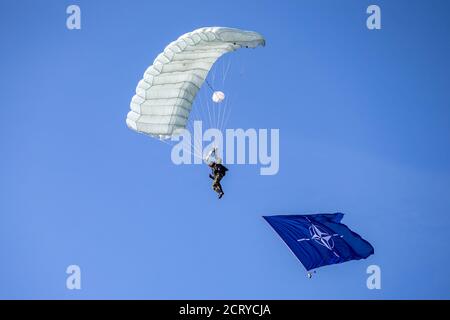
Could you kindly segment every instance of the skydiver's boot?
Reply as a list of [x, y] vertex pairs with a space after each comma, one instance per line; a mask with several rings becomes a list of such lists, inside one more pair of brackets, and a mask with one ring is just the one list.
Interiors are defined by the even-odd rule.
[[216, 193], [220, 194], [220, 190], [218, 186], [216, 185], [218, 184], [213, 184], [213, 189]]
[[219, 193], [218, 198], [221, 199], [223, 197], [224, 193], [222, 188], [220, 184], [218, 184], [217, 192]]

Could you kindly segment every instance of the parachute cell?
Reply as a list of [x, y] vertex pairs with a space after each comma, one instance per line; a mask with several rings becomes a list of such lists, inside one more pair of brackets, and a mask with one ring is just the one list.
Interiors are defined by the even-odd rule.
[[[135, 94], [130, 103], [130, 109], [126, 121], [128, 127], [136, 131], [161, 139], [167, 139], [178, 133], [186, 127], [195, 97], [203, 84], [211, 67], [223, 54], [242, 48], [254, 48], [265, 45], [265, 40], [261, 35], [255, 32], [223, 27], [206, 27], [183, 35], [166, 47], [162, 53], [158, 55], [151, 66], [145, 71], [143, 79], [138, 83]], [[222, 92], [215, 92], [212, 99], [218, 103], [224, 100], [225, 96]]]

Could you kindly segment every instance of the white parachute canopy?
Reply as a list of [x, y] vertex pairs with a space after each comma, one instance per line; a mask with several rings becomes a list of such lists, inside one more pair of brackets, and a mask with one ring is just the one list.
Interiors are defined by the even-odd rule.
[[[183, 35], [166, 47], [162, 53], [158, 55], [151, 66], [145, 71], [143, 79], [137, 85], [136, 92], [131, 101], [130, 106], [131, 110], [127, 116], [126, 122], [128, 127], [138, 132], [147, 134], [160, 139], [168, 139], [175, 135], [185, 128], [197, 93], [200, 89], [214, 63], [224, 54], [242, 48], [254, 48], [265, 45], [265, 40], [261, 35], [255, 32], [223, 27], [205, 27]], [[212, 96], [213, 102], [220, 103], [225, 99], [225, 94], [220, 91], [215, 91]]]

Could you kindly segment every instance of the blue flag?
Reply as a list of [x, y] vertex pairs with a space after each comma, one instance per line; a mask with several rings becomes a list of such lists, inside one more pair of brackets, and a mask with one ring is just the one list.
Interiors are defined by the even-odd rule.
[[307, 270], [315, 269], [322, 266], [367, 258], [374, 253], [374, 249], [371, 244], [340, 222], [344, 216], [341, 212], [333, 214], [291, 215], [264, 216], [264, 218], [273, 228], [302, 263]]

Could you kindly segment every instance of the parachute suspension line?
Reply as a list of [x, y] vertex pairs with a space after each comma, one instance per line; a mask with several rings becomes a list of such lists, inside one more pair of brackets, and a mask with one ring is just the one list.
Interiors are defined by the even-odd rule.
[[[221, 90], [226, 91], [226, 80], [229, 68], [230, 68], [231, 60], [224, 57], [224, 58], [221, 59], [220, 64], [217, 66], [219, 70], [221, 78]], [[223, 122], [223, 118], [225, 114], [228, 101], [229, 97], [228, 96], [225, 100], [220, 102], [220, 107], [218, 104], [218, 114], [217, 119], [216, 128], [222, 132], [222, 128], [221, 123]]]
[[223, 111], [226, 105], [226, 101], [224, 102], [223, 102], [219, 109], [219, 114], [218, 119], [217, 128], [221, 133], [222, 131], [221, 124], [223, 115]]
[[[229, 108], [229, 111], [224, 123], [224, 125], [227, 125], [228, 121], [230, 117], [231, 111], [232, 113], [233, 108]], [[234, 94], [232, 98], [235, 99], [232, 101], [238, 101], [239, 97], [239, 92], [236, 92], [235, 96]]]
[[208, 119], [207, 128], [208, 128], [212, 127], [213, 121], [213, 110], [210, 110], [210, 106], [209, 101], [210, 99], [209, 94], [207, 91], [203, 91], [203, 98], [204, 98], [202, 102], [204, 108], [206, 108], [208, 112]]
[[[203, 90], [200, 95], [201, 105], [201, 109], [206, 108], [208, 112], [208, 118], [209, 122], [207, 126], [209, 128], [214, 128], [218, 129], [222, 131], [222, 123], [224, 123], [225, 113], [226, 115], [228, 104], [228, 100], [222, 105], [220, 107], [211, 102], [211, 98], [208, 96], [205, 97], [205, 101], [203, 101], [204, 96], [202, 94], [208, 95], [208, 92]], [[224, 90], [229, 71], [231, 67], [231, 59], [222, 58], [216, 63], [210, 71], [209, 80], [207, 77], [204, 81], [209, 89], [214, 93], [216, 91], [214, 87], [216, 87], [216, 78], [220, 72], [221, 73], [222, 87]]]
[[[199, 120], [201, 121], [204, 117], [202, 109], [200, 103], [200, 107], [198, 100], [192, 105], [192, 109], [191, 109], [194, 116], [194, 118], [192, 118], [192, 121], [195, 122], [195, 120]], [[199, 95], [200, 97], [201, 99], [201, 95]]]
[[207, 79], [205, 79], [205, 82], [212, 92], [215, 92], [214, 88], [213, 88]]
[[[230, 105], [230, 107], [229, 108], [227, 103], [226, 106], [226, 110], [227, 114], [225, 115], [223, 120], [222, 127], [225, 129], [227, 125], [233, 109], [232, 107], [232, 103], [234, 103], [230, 100], [237, 101], [239, 97], [239, 91], [235, 91], [234, 93], [235, 93], [232, 97], [228, 97], [227, 101]], [[245, 64], [239, 63], [239, 61], [235, 60], [234, 61], [235, 63], [233, 67], [232, 74], [242, 79], [245, 73]], [[228, 76], [228, 72], [227, 70], [227, 74]]]
[[199, 150], [196, 145], [198, 142], [201, 146], [201, 141], [197, 140], [195, 140], [194, 130], [192, 125], [189, 121], [188, 124], [188, 125], [191, 132], [192, 132], [191, 137], [194, 136], [194, 143], [190, 142], [189, 143], [190, 150], [194, 149], [194, 153], [193, 155], [201, 159], [203, 159], [203, 154], [202, 150]]
[[229, 109], [228, 112], [228, 113], [224, 121], [224, 122], [223, 126], [225, 127], [227, 125], [228, 121], [229, 118], [232, 110], [232, 108], [227, 108]]
[[[222, 84], [224, 91], [226, 87], [226, 82], [229, 70], [230, 70], [232, 60], [230, 58], [228, 59], [227, 60], [227, 65], [225, 70], [225, 64], [223, 64], [223, 65], [222, 72], [223, 70], [222, 79]], [[222, 115], [221, 116], [219, 112], [219, 118], [220, 130], [222, 133], [224, 120], [227, 109], [229, 103], [230, 97], [228, 96], [222, 109], [223, 109]], [[219, 111], [220, 113], [220, 108]]]
[[[215, 119], [214, 128], [218, 129], [218, 121], [220, 117], [220, 108], [221, 110], [220, 102], [218, 103], [214, 102], [213, 104], [214, 110], [217, 114], [215, 115]], [[214, 74], [214, 78], [216, 78], [217, 74], [219, 74], [218, 77], [219, 79], [221, 75], [221, 70], [220, 66], [222, 62], [221, 60], [220, 63], [217, 63]], [[219, 88], [222, 90], [223, 90], [223, 88]], [[216, 88], [218, 87], [216, 86], [215, 86]], [[215, 81], [214, 84], [216, 83]]]
[[198, 109], [196, 110], [200, 115], [199, 121], [200, 120], [206, 119], [206, 118], [203, 111], [202, 105], [203, 97], [201, 92], [197, 95], [199, 95], [199, 99], [193, 106], [193, 108]]
[[[203, 150], [198, 150], [197, 145], [201, 146], [202, 149], [202, 137], [197, 137], [194, 133], [195, 118], [192, 122], [193, 123], [189, 123], [192, 134], [194, 140], [194, 144], [193, 146], [195, 151], [203, 158]], [[199, 97], [200, 95], [200, 99], [194, 104], [192, 109], [196, 115], [198, 120], [202, 121], [205, 117], [203, 115], [202, 107], [202, 103], [198, 103], [202, 100], [202, 96], [200, 91]], [[201, 110], [196, 110], [199, 109]]]
[[217, 128], [217, 112], [219, 111], [218, 108], [219, 108], [216, 104], [215, 102], [211, 102], [211, 98], [209, 101], [209, 103], [211, 103], [213, 111], [214, 117], [214, 124], [213, 122], [214, 127], [212, 128]]
[[215, 82], [217, 70], [217, 65], [213, 65], [213, 69], [212, 72], [213, 70], [212, 79], [212, 84], [214, 87], [216, 83]]
[[220, 125], [221, 115], [224, 112], [221, 112], [223, 108], [224, 104], [221, 103], [220, 107], [219, 105], [218, 107], [218, 111], [217, 124], [216, 128], [220, 130], [219, 123]]
[[220, 130], [221, 132], [225, 130], [225, 124], [226, 126], [225, 119], [228, 109], [229, 109], [232, 107], [228, 108], [231, 98], [231, 96], [228, 96], [225, 102], [223, 109], [224, 109], [223, 114], [221, 118], [220, 126]]
[[191, 121], [192, 121], [193, 124], [195, 121], [200, 119], [200, 117], [198, 113], [198, 111], [194, 104], [193, 103], [191, 110], [191, 114], [189, 115], [188, 122]]
[[[211, 115], [211, 113], [209, 109], [209, 104], [205, 103], [208, 101], [208, 98], [203, 99], [203, 97], [201, 94], [201, 106], [202, 108], [206, 108], [208, 113], [207, 125], [209, 128], [212, 122]], [[203, 92], [203, 95], [205, 95], [205, 92]]]
[[196, 147], [195, 142], [193, 143], [189, 141], [187, 144], [189, 148], [188, 152], [195, 157], [201, 159], [203, 159], [202, 152]]
[[[175, 145], [171, 143], [164, 139], [158, 139], [162, 142], [171, 147], [172, 147], [174, 146]], [[193, 156], [201, 159], [203, 158], [201, 157], [196, 154], [191, 152], [191, 150], [188, 150], [188, 153]]]
[[223, 114], [221, 118], [220, 126], [220, 130], [221, 132], [225, 130], [224, 125], [224, 121], [227, 111], [227, 109], [229, 102], [230, 97], [228, 96], [223, 108], [224, 109]]
[[[217, 123], [215, 127], [220, 130], [219, 125], [221, 116], [222, 106], [223, 100], [216, 105], [217, 109], [218, 116], [217, 114]], [[223, 93], [224, 89], [223, 84], [223, 74], [224, 76], [223, 70], [223, 65], [224, 67], [223, 59], [220, 64], [216, 65], [219, 70], [220, 75], [218, 76], [222, 78], [222, 85], [220, 88], [220, 89]], [[221, 66], [222, 68], [220, 68]]]
[[[213, 87], [217, 87], [216, 84], [216, 78], [217, 72], [219, 68], [219, 64], [215, 64], [213, 67], [212, 72], [212, 85]], [[212, 104], [213, 120], [215, 121], [211, 124], [215, 127], [212, 128], [217, 128], [217, 122], [216, 105]], [[209, 104], [211, 100], [212, 99], [208, 99]]]
[[225, 87], [226, 82], [225, 82], [228, 75], [228, 73], [230, 69], [232, 60], [230, 59], [228, 60], [228, 64], [226, 70], [225, 72], [224, 70], [223, 77], [223, 86]]
[[[199, 116], [199, 120], [203, 120], [207, 122], [203, 124], [204, 129], [208, 129], [213, 127], [213, 123], [215, 120], [215, 116], [210, 108], [214, 108], [214, 106], [211, 106], [210, 101], [209, 95], [207, 90], [201, 90], [198, 95], [199, 95], [199, 99], [198, 99], [196, 104], [193, 105], [193, 109], [195, 113]], [[191, 146], [199, 156], [198, 157], [203, 159], [203, 150], [199, 150], [195, 145], [200, 145], [203, 149], [203, 144], [202, 137], [197, 137], [196, 138], [194, 134], [194, 145]], [[194, 123], [187, 122], [192, 133], [194, 130]], [[208, 118], [205, 113], [202, 109], [206, 108], [208, 112]], [[196, 110], [198, 108], [201, 110]], [[197, 113], [200, 112], [200, 115]]]
[[193, 120], [188, 120], [188, 122], [187, 123], [190, 128], [191, 132], [192, 132], [191, 137], [193, 136], [194, 142], [194, 144], [189, 147], [194, 147], [195, 152], [200, 153], [203, 157], [203, 153], [202, 150], [198, 150], [198, 148], [196, 148], [196, 145], [202, 145], [201, 140], [200, 142], [198, 137], [196, 140], [196, 136], [193, 133], [194, 124], [196, 120], [201, 120], [202, 118], [198, 113], [197, 107], [195, 103], [192, 107], [192, 111], [191, 115], [193, 115], [193, 117], [189, 117]]
[[215, 123], [216, 125], [216, 107], [212, 102], [211, 104], [211, 99], [208, 99], [207, 102], [210, 107], [211, 107], [212, 111], [212, 116], [213, 122], [211, 124], [211, 128], [215, 128], [216, 127]]

